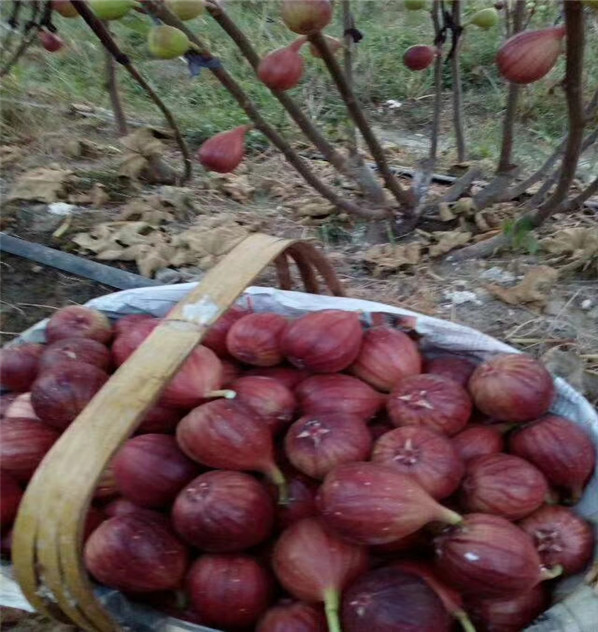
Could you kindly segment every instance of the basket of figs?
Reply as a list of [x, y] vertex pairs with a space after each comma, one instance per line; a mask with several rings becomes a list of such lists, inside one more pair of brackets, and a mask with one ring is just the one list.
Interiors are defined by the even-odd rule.
[[[592, 632], [598, 620], [596, 541], [598, 518], [598, 414], [578, 392], [532, 357], [468, 327], [380, 303], [348, 298], [326, 258], [312, 244], [254, 234], [241, 243], [197, 283], [128, 290], [60, 309], [1, 350], [1, 458], [2, 579], [0, 603], [33, 610], [86, 631], [233, 632]], [[269, 264], [274, 266], [279, 288], [251, 286]], [[292, 291], [292, 271], [298, 270], [305, 291]]]

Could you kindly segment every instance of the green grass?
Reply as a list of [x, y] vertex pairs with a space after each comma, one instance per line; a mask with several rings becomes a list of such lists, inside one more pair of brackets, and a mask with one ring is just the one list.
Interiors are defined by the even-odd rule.
[[[432, 99], [424, 97], [433, 91], [431, 71], [412, 73], [400, 63], [404, 50], [415, 43], [432, 43], [432, 29], [428, 12], [407, 12], [399, 0], [354, 0], [352, 4], [358, 28], [365, 34], [355, 65], [355, 86], [360, 97], [379, 125], [421, 132], [429, 125]], [[175, 113], [192, 144], [196, 145], [214, 133], [246, 122], [246, 118], [233, 99], [205, 69], [198, 78], [191, 79], [182, 60], [164, 61], [151, 59], [144, 41], [152, 22], [137, 14], [132, 14], [111, 26], [117, 40]], [[103, 50], [81, 20], [68, 20], [57, 16], [55, 22], [69, 47], [57, 54], [47, 54], [37, 47], [14, 69], [12, 79], [3, 85], [1, 94], [12, 99], [41, 97], [58, 103], [83, 102], [109, 107], [103, 76]], [[468, 141], [473, 158], [495, 158], [500, 140], [500, 116], [504, 106], [505, 86], [492, 61], [503, 38], [499, 26], [485, 32], [471, 26], [467, 31], [461, 57], [465, 92], [465, 111]], [[519, 159], [528, 161], [548, 150], [564, 132], [566, 121], [565, 101], [561, 89], [550, 90], [562, 75], [564, 61], [559, 61], [559, 67], [544, 80], [523, 89], [521, 99], [518, 141]], [[265, 88], [257, 82], [251, 69], [219, 26], [207, 15], [190, 23], [239, 82], [268, 119], [283, 131], [295, 133], [286, 114]], [[329, 134], [334, 136], [342, 132], [347, 113], [321, 63], [306, 52], [307, 76], [292, 94]], [[249, 36], [260, 55], [291, 42], [294, 36], [284, 26], [279, 18], [278, 4], [275, 0], [228, 0], [227, 7], [231, 15]], [[158, 122], [159, 114], [140, 88], [122, 71], [120, 77], [127, 113], [133, 118]], [[532, 26], [551, 25], [557, 14], [557, 2], [539, 0]], [[598, 38], [595, 33], [588, 38], [587, 77], [598, 77]], [[390, 99], [404, 102], [404, 107], [390, 117], [380, 114], [380, 106]], [[493, 3], [472, 0], [466, 3], [466, 13]], [[338, 9], [334, 24], [326, 31], [333, 35], [341, 35]], [[254, 147], [266, 146], [262, 138], [254, 132], [251, 139]], [[0, 1], [1, 13], [6, 14], [9, 3]], [[450, 91], [450, 75], [445, 74], [445, 89]], [[447, 110], [445, 127], [449, 130], [450, 114]]]

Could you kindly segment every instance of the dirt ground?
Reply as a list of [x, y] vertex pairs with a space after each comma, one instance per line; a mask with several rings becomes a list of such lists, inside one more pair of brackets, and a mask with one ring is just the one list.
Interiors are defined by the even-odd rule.
[[[314, 240], [327, 254], [351, 296], [385, 302], [474, 327], [543, 359], [555, 374], [562, 375], [594, 402], [598, 401], [598, 283], [595, 270], [563, 269], [569, 260], [549, 258], [545, 253], [511, 252], [483, 260], [457, 264], [426, 254], [390, 269], [384, 265], [385, 255], [396, 256], [394, 245], [373, 253], [365, 241], [365, 227], [333, 213], [291, 176], [276, 156], [260, 155], [235, 178], [219, 179], [198, 175], [184, 195], [192, 201], [160, 208], [159, 227], [150, 233], [168, 241], [195, 224], [198, 218], [212, 231], [219, 226], [208, 223], [224, 216], [231, 218], [225, 230], [259, 230], [281, 236]], [[12, 145], [0, 147], [0, 157], [15, 154], [4, 166], [0, 186], [3, 199], [2, 230], [19, 237], [79, 254], [83, 251], [72, 242], [75, 235], [92, 232], [97, 225], [118, 221], [123, 225], [122, 208], [134, 201], [164, 193], [159, 187], [125, 185], [115, 174], [121, 152], [106, 123], [85, 120], [69, 124], [69, 143], [76, 149], [67, 151], [64, 139], [54, 131], [38, 138], [23, 150]], [[114, 289], [12, 255], [1, 255], [2, 293], [0, 305], [0, 335], [3, 344], [36, 322], [51, 315], [58, 306], [83, 303]], [[91, 202], [80, 202], [71, 216], [51, 214], [47, 202], [29, 199], [9, 200], [16, 181], [32, 169], [49, 166], [74, 172], [79, 190], [59, 194], [57, 199], [69, 201], [98, 182], [107, 196]], [[16, 632], [66, 632], [68, 628], [3, 607], [2, 628]], [[540, 232], [540, 240], [567, 230], [596, 227], [596, 216], [591, 211], [558, 218]], [[201, 278], [207, 264], [205, 256], [196, 264], [187, 262], [182, 266], [164, 265], [153, 272], [165, 283]], [[422, 230], [407, 242], [427, 252], [437, 238]], [[447, 223], [446, 231], [468, 230], [472, 218]], [[116, 260], [103, 262], [137, 272], [136, 262]], [[165, 157], [177, 167], [175, 150], [168, 145]], [[273, 284], [274, 276], [270, 271], [256, 283]], [[314, 161], [314, 166], [327, 174], [328, 167]], [[504, 291], [523, 286], [520, 294]], [[211, 264], [221, 255], [209, 255]]]

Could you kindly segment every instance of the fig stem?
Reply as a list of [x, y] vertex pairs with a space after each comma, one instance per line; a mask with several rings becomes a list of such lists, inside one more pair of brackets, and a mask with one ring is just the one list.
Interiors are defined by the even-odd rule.
[[556, 565], [551, 568], [542, 568], [540, 574], [541, 581], [545, 581], [553, 579], [562, 575], [564, 569], [563, 569], [562, 565]]
[[442, 521], [452, 525], [457, 525], [463, 522], [463, 517], [459, 514], [443, 506], [442, 507], [443, 510], [440, 517]]
[[477, 632], [474, 626], [466, 612], [462, 610], [457, 610], [452, 613], [454, 617], [458, 620], [464, 632]]
[[236, 397], [236, 393], [234, 390], [226, 389], [221, 389], [219, 390], [214, 390], [209, 392], [204, 396], [207, 398], [218, 398], [233, 399]]
[[339, 594], [338, 590], [332, 589], [327, 589], [324, 594], [325, 613], [328, 627], [328, 632], [342, 632], [339, 619], [340, 594]]
[[272, 482], [278, 487], [278, 504], [283, 505], [287, 505], [289, 502], [289, 498], [288, 487], [287, 482], [281, 470], [277, 466], [273, 466], [267, 473]]

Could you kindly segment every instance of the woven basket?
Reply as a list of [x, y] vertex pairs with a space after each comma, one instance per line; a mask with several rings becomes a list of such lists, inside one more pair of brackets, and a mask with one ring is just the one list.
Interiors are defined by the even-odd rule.
[[289, 258], [295, 261], [307, 292], [319, 293], [318, 272], [332, 293], [338, 296], [344, 294], [335, 273], [322, 255], [308, 243], [280, 239], [256, 233], [244, 240], [207, 274], [201, 284], [176, 306], [140, 347], [114, 374], [62, 436], [47, 455], [27, 487], [14, 528], [12, 556], [16, 577], [27, 599], [37, 611], [92, 632], [113, 632], [115, 624], [95, 598], [93, 588], [82, 562], [82, 531], [85, 517], [96, 485], [105, 467], [115, 453], [134, 431], [144, 414], [152, 405], [195, 346], [200, 343], [210, 325], [229, 308], [248, 285], [271, 263], [275, 263], [281, 289], [289, 289], [291, 284]]
[[[289, 259], [295, 260], [307, 293], [319, 294], [318, 272], [333, 295], [342, 296], [342, 289], [332, 269], [321, 254], [308, 244], [256, 234], [243, 241], [170, 311], [164, 321], [113, 376], [62, 436], [44, 460], [27, 488], [14, 529], [13, 560], [16, 577], [27, 599], [37, 611], [92, 632], [111, 632], [120, 628], [100, 602], [82, 563], [82, 526], [97, 482], [107, 463], [133, 432], [146, 410], [150, 408], [191, 351], [202, 339], [208, 327], [229, 307], [269, 263], [275, 264], [281, 289], [289, 289], [291, 285]], [[468, 351], [479, 360], [491, 353], [515, 351], [506, 345], [468, 328], [376, 303], [281, 292], [287, 313], [329, 308], [391, 313], [417, 319], [418, 330], [446, 351]], [[596, 632], [598, 628], [598, 599], [592, 587], [597, 580], [595, 576], [584, 583], [575, 577], [573, 589], [564, 584], [563, 599], [527, 630], [531, 632]], [[170, 619], [156, 627], [151, 618], [142, 622], [134, 610], [128, 610], [124, 616], [131, 630], [159, 630], [164, 632], [208, 629]], [[568, 404], [583, 399], [561, 380], [557, 380], [560, 401], [555, 412], [567, 415]], [[585, 402], [582, 408], [586, 423], [591, 425], [598, 446], [598, 418]], [[250, 298], [263, 299], [261, 310], [276, 307], [277, 299], [264, 290], [264, 297], [252, 294]], [[176, 300], [186, 292], [180, 286], [173, 286]], [[161, 289], [134, 290], [150, 297]], [[67, 491], [63, 481], [69, 481]]]

